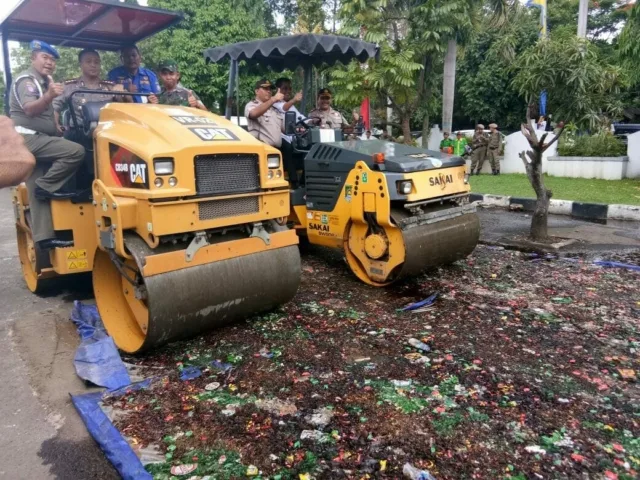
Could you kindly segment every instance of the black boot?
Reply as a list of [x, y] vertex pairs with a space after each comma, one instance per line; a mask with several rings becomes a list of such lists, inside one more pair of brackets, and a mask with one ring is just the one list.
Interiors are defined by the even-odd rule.
[[500, 175], [500, 170], [498, 170], [500, 169], [496, 170], [496, 175]]
[[77, 195], [73, 192], [56, 192], [52, 193], [45, 190], [38, 186], [36, 186], [34, 192], [35, 198], [42, 200], [59, 200], [71, 198]]

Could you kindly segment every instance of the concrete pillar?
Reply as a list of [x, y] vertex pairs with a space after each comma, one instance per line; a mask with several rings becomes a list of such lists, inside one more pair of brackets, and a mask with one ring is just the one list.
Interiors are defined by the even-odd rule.
[[627, 178], [640, 178], [640, 132], [637, 132], [627, 136], [628, 142], [627, 156], [629, 157], [629, 161], [627, 169]]

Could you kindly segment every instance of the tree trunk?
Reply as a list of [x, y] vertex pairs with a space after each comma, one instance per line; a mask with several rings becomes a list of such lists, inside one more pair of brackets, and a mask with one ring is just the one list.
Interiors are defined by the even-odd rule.
[[423, 117], [422, 132], [422, 148], [428, 148], [428, 143], [430, 134], [430, 130], [429, 125], [430, 118], [428, 113], [426, 113], [424, 119]]
[[561, 128], [555, 138], [548, 143], [545, 143], [547, 136], [546, 132], [538, 140], [534, 127], [531, 125], [529, 115], [527, 115], [527, 123], [521, 125], [521, 131], [529, 143], [531, 150], [521, 152], [519, 156], [523, 161], [529, 181], [536, 194], [536, 205], [533, 216], [530, 229], [530, 238], [535, 241], [542, 241], [548, 239], [548, 213], [550, 200], [552, 196], [552, 192], [545, 187], [542, 169], [542, 160], [544, 151], [559, 139], [564, 130], [564, 123], [560, 122]]
[[539, 157], [526, 166], [527, 174], [530, 182], [536, 194], [536, 206], [533, 214], [530, 231], [530, 237], [535, 241], [546, 240], [548, 237], [548, 212], [550, 200], [552, 196], [552, 191], [547, 189], [544, 184], [544, 179], [542, 171], [542, 151], [537, 151], [533, 150], [533, 155]]
[[410, 144], [411, 142], [410, 118], [407, 116], [403, 116], [401, 122], [402, 130], [404, 138], [404, 143], [406, 144]]
[[588, 16], [589, 0], [580, 0], [579, 3], [578, 24], [577, 31], [577, 36], [581, 38], [586, 38], [587, 30]]
[[443, 91], [442, 118], [442, 131], [451, 133], [452, 127], [452, 119], [454, 106], [455, 84], [456, 61], [457, 53], [457, 43], [455, 38], [448, 40], [444, 66]]

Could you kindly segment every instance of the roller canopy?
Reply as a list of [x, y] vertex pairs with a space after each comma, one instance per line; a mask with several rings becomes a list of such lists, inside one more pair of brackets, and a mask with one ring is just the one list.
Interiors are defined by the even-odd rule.
[[286, 68], [294, 68], [299, 65], [307, 66], [333, 65], [338, 62], [345, 64], [354, 59], [363, 62], [371, 58], [379, 58], [379, 47], [375, 44], [352, 38], [332, 35], [301, 34], [297, 35], [242, 42], [208, 49], [203, 52], [207, 62], [215, 63], [226, 60], [246, 61], [250, 64], [259, 64], [263, 66], [268, 66], [275, 70], [282, 70]]
[[120, 3], [116, 0], [21, 0], [0, 24], [0, 31], [4, 41], [12, 40], [22, 42], [29, 42], [36, 39], [58, 46], [85, 48], [93, 48], [99, 50], [118, 50], [124, 45], [137, 42], [177, 23], [183, 18], [181, 13]]

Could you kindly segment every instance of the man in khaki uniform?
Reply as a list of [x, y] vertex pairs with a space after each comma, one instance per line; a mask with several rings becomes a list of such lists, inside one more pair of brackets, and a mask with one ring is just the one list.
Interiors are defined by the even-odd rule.
[[[49, 200], [69, 198], [75, 194], [59, 192], [63, 186], [83, 163], [85, 151], [81, 145], [59, 137], [54, 116], [53, 100], [63, 93], [63, 84], [53, 82], [52, 76], [59, 54], [52, 46], [40, 41], [32, 41], [31, 67], [17, 76], [11, 88], [10, 101], [10, 114], [16, 126], [16, 131], [24, 136], [25, 145], [36, 159], [36, 167], [27, 181], [31, 215], [31, 226], [34, 240], [40, 249], [47, 249], [72, 246], [73, 242], [56, 239], [51, 214]], [[50, 167], [45, 174], [46, 166]]]
[[323, 88], [318, 92], [317, 101], [317, 108], [313, 110], [309, 113], [308, 117], [312, 119], [316, 119], [319, 127], [322, 128], [338, 128], [349, 127], [349, 124], [342, 114], [331, 107], [332, 99], [332, 92], [327, 88]]
[[474, 169], [476, 175], [480, 175], [481, 170], [485, 160], [488, 141], [484, 133], [484, 125], [478, 124], [475, 130], [472, 141], [472, 161], [470, 175], [474, 175]]
[[272, 88], [273, 86], [269, 80], [261, 79], [255, 84], [255, 92], [256, 98], [245, 106], [244, 114], [247, 119], [249, 133], [261, 141], [279, 149], [282, 144], [283, 115], [273, 105], [283, 100], [284, 96], [278, 89], [276, 94], [272, 96]]
[[499, 127], [494, 123], [489, 124], [490, 132], [487, 148], [487, 155], [491, 165], [493, 175], [500, 175], [499, 151], [500, 153], [501, 139], [500, 134], [497, 129]]
[[[65, 81], [62, 94], [55, 98], [53, 102], [53, 106], [55, 114], [56, 125], [60, 133], [62, 129], [60, 122], [60, 117], [61, 113], [68, 109], [68, 100], [73, 92], [86, 89], [99, 91], [103, 91], [106, 93], [80, 93], [72, 97], [72, 102], [77, 121], [81, 127], [83, 124], [83, 117], [82, 106], [88, 102], [97, 102], [118, 101], [127, 97], [118, 97], [111, 92], [124, 91], [124, 86], [100, 79], [101, 67], [101, 60], [98, 52], [92, 49], [84, 49], [78, 54], [78, 58], [82, 74], [78, 78]], [[71, 123], [74, 117], [71, 117]]]

